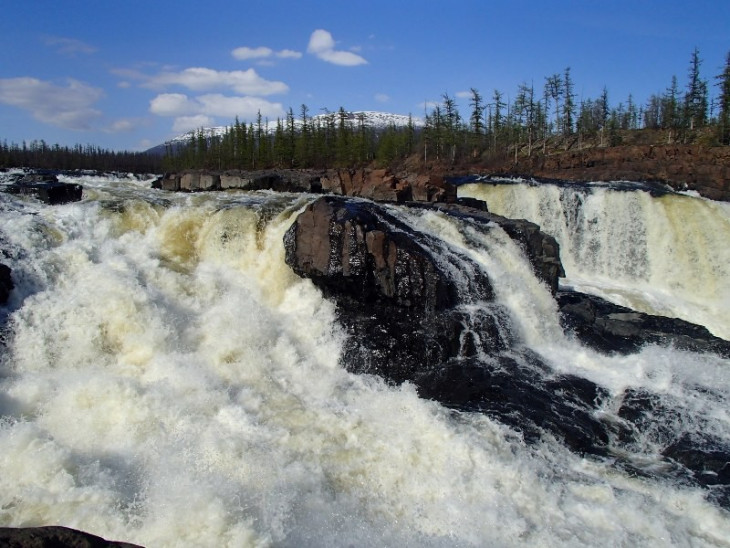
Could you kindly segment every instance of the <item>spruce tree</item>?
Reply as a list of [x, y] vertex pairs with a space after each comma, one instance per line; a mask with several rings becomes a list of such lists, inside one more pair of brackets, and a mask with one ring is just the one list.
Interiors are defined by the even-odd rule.
[[730, 52], [728, 52], [723, 72], [717, 76], [718, 84], [720, 88], [719, 105], [719, 112], [717, 122], [718, 126], [718, 138], [721, 144], [730, 145]]

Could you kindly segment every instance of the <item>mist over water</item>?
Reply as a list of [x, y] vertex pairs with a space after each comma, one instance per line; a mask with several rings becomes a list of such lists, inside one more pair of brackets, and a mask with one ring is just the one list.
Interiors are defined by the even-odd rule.
[[[17, 285], [9, 303], [1, 310], [5, 348], [0, 347], [0, 525], [8, 526], [59, 524], [149, 546], [729, 546], [729, 513], [707, 500], [707, 491], [664, 478], [639, 478], [605, 460], [577, 456], [552, 439], [528, 446], [517, 432], [481, 414], [456, 412], [419, 398], [411, 385], [390, 386], [375, 376], [349, 374], [338, 363], [345, 334], [335, 321], [335, 310], [309, 281], [296, 277], [284, 263], [283, 235], [296, 215], [313, 197], [262, 192], [174, 194], [149, 189], [149, 180], [84, 178], [84, 201], [55, 207], [0, 193], [0, 240]], [[587, 377], [617, 394], [627, 386], [644, 387], [693, 409], [702, 422], [683, 429], [708, 428], [726, 441], [730, 435], [728, 362], [717, 357], [648, 346], [637, 356], [604, 357], [562, 336], [551, 294], [533, 275], [519, 248], [497, 226], [486, 234], [432, 212], [406, 212], [400, 218], [483, 264], [496, 290], [498, 303], [509, 311], [518, 341], [543, 357], [555, 370]], [[634, 292], [633, 279], [653, 281], [650, 262], [641, 271], [606, 275], [620, 294]], [[572, 274], [579, 263], [560, 243], [569, 283], [591, 276], [597, 265]], [[640, 453], [648, 469], [657, 462], [649, 440]], [[723, 265], [717, 264], [715, 282], [722, 300]], [[666, 282], [666, 291], [684, 291], [682, 284]], [[709, 310], [718, 331], [724, 316]], [[609, 397], [602, 413], [615, 413]]]

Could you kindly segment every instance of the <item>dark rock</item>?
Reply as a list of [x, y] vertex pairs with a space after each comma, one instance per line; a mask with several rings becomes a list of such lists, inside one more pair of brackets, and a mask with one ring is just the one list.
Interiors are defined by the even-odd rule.
[[648, 343], [671, 345], [684, 350], [715, 353], [725, 357], [730, 357], [730, 342], [714, 336], [704, 327], [683, 320], [641, 313], [613, 304], [598, 297], [570, 291], [562, 291], [556, 296], [561, 313], [561, 323], [565, 329], [571, 331], [582, 343], [602, 352], [626, 354], [638, 351], [643, 346]]
[[[622, 396], [618, 416], [626, 422], [616, 443], [632, 452], [640, 453], [647, 445], [652, 446], [663, 456], [667, 467], [664, 473], [686, 483], [693, 483], [708, 488], [710, 497], [725, 508], [730, 508], [730, 443], [711, 435], [713, 430], [707, 423], [707, 419], [697, 415], [677, 401], [641, 390], [629, 389]], [[689, 425], [694, 432], [685, 432], [681, 425]]]
[[559, 245], [555, 238], [541, 231], [537, 224], [524, 220], [509, 219], [486, 211], [486, 203], [482, 201], [459, 198], [456, 203], [437, 203], [409, 202], [407, 206], [440, 211], [457, 218], [466, 219], [476, 222], [485, 227], [490, 223], [498, 224], [513, 240], [520, 244], [531, 263], [535, 274], [547, 284], [553, 294], [557, 292], [560, 277], [564, 277], [565, 273], [560, 258]]
[[9, 193], [20, 195], [30, 195], [46, 203], [53, 205], [77, 201], [81, 200], [83, 187], [79, 184], [65, 183], [59, 182], [56, 175], [36, 172], [24, 176], [15, 182], [0, 188]]
[[0, 528], [0, 545], [7, 548], [140, 548], [139, 545], [124, 542], [110, 541], [94, 535], [62, 526], [47, 526], [45, 527], [11, 528]]
[[[454, 216], [480, 230], [489, 230], [496, 221], [525, 248], [538, 271], [541, 260], [560, 267], [558, 249], [531, 223], [507, 220], [460, 204], [428, 204], [386, 205], [360, 199], [326, 196], [308, 205], [284, 236], [287, 263], [297, 274], [311, 279], [336, 306], [338, 320], [348, 333], [342, 353], [343, 365], [351, 372], [377, 374], [394, 383], [411, 382], [422, 397], [433, 399], [453, 409], [485, 413], [518, 431], [528, 443], [554, 437], [577, 453], [609, 458], [627, 472], [707, 488], [708, 498], [725, 507], [730, 507], [730, 444], [712, 435], [711, 417], [702, 417], [700, 411], [684, 408], [670, 396], [632, 390], [616, 395], [584, 378], [558, 373], [515, 338], [510, 316], [493, 298], [493, 289], [482, 268], [439, 240], [412, 229], [397, 213], [402, 206], [435, 209]], [[714, 337], [703, 328], [686, 322], [641, 314], [580, 293], [558, 292], [564, 328], [572, 330], [583, 342], [606, 352], [634, 352], [649, 341], [701, 352], [711, 351], [730, 357], [730, 344]], [[619, 410], [614, 414], [605, 412], [607, 408]]]
[[0, 264], [0, 305], [7, 303], [10, 293], [14, 287], [14, 285], [11, 274], [11, 269], [7, 266], [1, 263]]
[[[421, 395], [458, 409], [485, 412], [522, 431], [527, 440], [536, 440], [548, 431], [580, 453], [604, 454], [609, 435], [604, 425], [592, 415], [596, 400], [604, 394], [596, 385], [581, 378], [554, 376], [541, 360], [515, 342], [509, 314], [493, 301], [493, 290], [481, 267], [437, 240], [410, 228], [375, 202], [330, 196], [314, 201], [300, 215], [285, 235], [286, 262], [297, 274], [311, 279], [337, 306], [338, 318], [349, 334], [343, 353], [344, 367], [353, 372], [378, 374], [393, 382], [412, 381]], [[454, 205], [451, 213], [467, 215], [466, 207]], [[472, 214], [478, 217], [485, 212], [474, 210]]]

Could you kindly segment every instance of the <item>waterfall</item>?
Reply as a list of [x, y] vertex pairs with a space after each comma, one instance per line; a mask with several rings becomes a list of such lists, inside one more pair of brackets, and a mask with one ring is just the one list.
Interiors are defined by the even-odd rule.
[[458, 195], [484, 199], [492, 212], [512, 218], [523, 218], [539, 224], [543, 230], [556, 238], [561, 245], [561, 257], [566, 273], [565, 285], [643, 312], [681, 318], [706, 327], [717, 336], [730, 340], [730, 239], [730, 204], [684, 195], [671, 193], [655, 197], [643, 190], [619, 191], [605, 185], [561, 185], [506, 182], [502, 184], [475, 183], [461, 186]]
[[[284, 262], [283, 234], [312, 196], [261, 192], [174, 194], [148, 188], [150, 182], [121, 177], [85, 177], [83, 201], [54, 207], [0, 192], [0, 260], [12, 268], [16, 287], [7, 305], [0, 308], [0, 526], [60, 524], [111, 538], [152, 546], [589, 546], [727, 546], [730, 530], [728, 513], [708, 498], [706, 490], [666, 475], [650, 475], [657, 434], [638, 439], [645, 464], [640, 473], [613, 465], [612, 459], [586, 458], [547, 438], [535, 444], [525, 443], [520, 431], [480, 413], [458, 412], [419, 397], [411, 384], [393, 386], [374, 376], [349, 374], [339, 362], [345, 334], [337, 323], [335, 309], [308, 280], [296, 277]], [[606, 357], [586, 349], [561, 333], [551, 292], [535, 278], [521, 249], [498, 227], [484, 231], [433, 212], [398, 212], [402, 220], [441, 239], [451, 252], [467, 256], [486, 271], [495, 288], [496, 304], [508, 311], [518, 354], [525, 349], [540, 355], [557, 374], [569, 372], [598, 382], [611, 395], [597, 412], [613, 416], [623, 389], [645, 390], [678, 406], [677, 427], [692, 433], [704, 428], [726, 441], [729, 432], [727, 360], [653, 345], [632, 356]], [[657, 284], [662, 272], [650, 255], [639, 270], [601, 273], [597, 287], [630, 295], [636, 279]], [[578, 256], [566, 260], [570, 284], [587, 284], [602, 257], [577, 272]], [[646, 254], [663, 228], [644, 227], [642, 252]], [[693, 284], [665, 281], [665, 290], [688, 287]], [[595, 225], [582, 205], [583, 225]]]

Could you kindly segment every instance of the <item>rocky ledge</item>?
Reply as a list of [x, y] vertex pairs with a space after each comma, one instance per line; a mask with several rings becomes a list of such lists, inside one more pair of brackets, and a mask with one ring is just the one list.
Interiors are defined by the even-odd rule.
[[268, 190], [298, 192], [327, 193], [338, 195], [363, 197], [378, 201], [404, 202], [413, 200], [431, 202], [453, 201], [456, 197], [456, 188], [439, 175], [403, 173], [395, 174], [386, 169], [369, 169], [285, 170], [275, 170], [243, 171], [237, 170], [221, 172], [196, 170], [166, 174], [153, 183], [153, 187], [173, 191], [204, 191], [237, 189], [246, 190]]
[[[329, 196], [314, 201], [301, 213], [284, 236], [287, 264], [299, 275], [310, 279], [337, 307], [337, 318], [348, 334], [342, 356], [343, 364], [351, 372], [377, 374], [394, 383], [411, 382], [422, 397], [433, 399], [455, 409], [483, 412], [518, 430], [529, 443], [552, 435], [576, 452], [607, 457], [636, 474], [665, 475], [708, 487], [709, 496], [730, 508], [730, 448], [711, 436], [699, 440], [680, 434], [655, 440], [667, 464], [662, 470], [642, 471], [641, 441], [654, 434], [657, 421], [675, 421], [686, 414], [690, 422], [692, 411], [668, 406], [656, 395], [628, 390], [622, 394], [611, 394], [591, 381], [572, 375], [559, 374], [517, 339], [508, 313], [494, 299], [492, 284], [480, 266], [437, 239], [413, 229], [399, 213], [400, 206], [375, 203], [367, 200]], [[634, 352], [646, 343], [663, 342], [694, 350], [727, 354], [730, 344], [713, 337], [701, 327], [676, 320], [652, 317], [615, 307], [585, 295], [557, 293], [565, 327], [582, 340], [604, 352]], [[437, 209], [447, 215], [468, 219], [470, 230], [490, 231], [498, 224], [523, 247], [537, 274], [554, 290], [562, 272], [557, 244], [534, 224], [508, 220], [489, 214], [480, 203], [420, 204], [410, 206]], [[600, 409], [609, 400], [614, 400], [620, 421], [607, 419]]]
[[492, 166], [492, 172], [504, 172], [526, 174], [534, 176], [575, 181], [654, 181], [667, 184], [676, 190], [694, 190], [702, 196], [713, 200], [730, 201], [730, 147], [725, 146], [713, 147], [675, 144], [671, 145], [637, 144], [623, 146], [586, 148], [557, 151], [547, 155], [534, 154], [530, 157], [519, 157], [516, 162], [508, 161]]
[[51, 174], [42, 172], [26, 174], [10, 184], [0, 185], [0, 190], [13, 194], [32, 196], [47, 204], [54, 205], [77, 201], [81, 200], [83, 188], [80, 184], [76, 184], [59, 182], [55, 174]]
[[0, 528], [0, 545], [7, 548], [141, 548], [141, 546], [124, 542], [112, 541], [81, 531], [61, 526], [46, 526], [44, 527], [12, 528]]
[[704, 327], [678, 319], [641, 313], [609, 302], [595, 296], [569, 291], [561, 291], [556, 295], [561, 314], [561, 323], [564, 328], [573, 334], [584, 344], [605, 353], [629, 354], [637, 351], [647, 343], [670, 345], [676, 348], [697, 352], [711, 352], [730, 359], [730, 342], [714, 336]]

